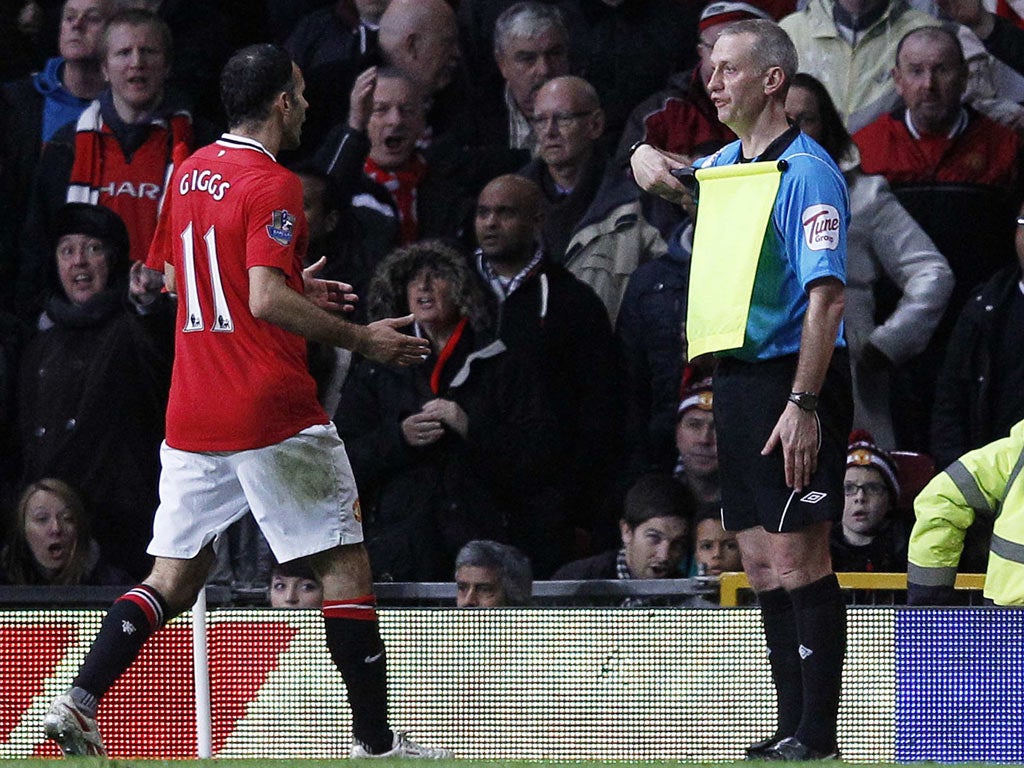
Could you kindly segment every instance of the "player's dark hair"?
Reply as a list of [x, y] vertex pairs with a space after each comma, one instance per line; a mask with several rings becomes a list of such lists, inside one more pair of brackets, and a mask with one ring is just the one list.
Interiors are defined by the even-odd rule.
[[223, 68], [220, 81], [221, 99], [230, 128], [251, 122], [261, 122], [269, 117], [273, 101], [282, 92], [294, 95], [295, 83], [292, 61], [285, 49], [275, 44], [256, 44], [244, 48], [236, 52]]

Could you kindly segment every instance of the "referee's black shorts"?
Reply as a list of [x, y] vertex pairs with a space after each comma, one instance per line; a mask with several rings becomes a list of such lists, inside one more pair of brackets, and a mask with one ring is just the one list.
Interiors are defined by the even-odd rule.
[[769, 532], [791, 532], [820, 521], [841, 521], [844, 504], [843, 487], [847, 448], [853, 413], [849, 359], [845, 349], [835, 349], [819, 399], [817, 413], [820, 446], [817, 465], [809, 485], [797, 493], [786, 485], [783, 453], [780, 445], [769, 456], [762, 456], [761, 451], [786, 406], [797, 364], [797, 355], [750, 363], [727, 357], [721, 358], [715, 373], [713, 402], [722, 489], [723, 526], [729, 531], [738, 531], [761, 525]]

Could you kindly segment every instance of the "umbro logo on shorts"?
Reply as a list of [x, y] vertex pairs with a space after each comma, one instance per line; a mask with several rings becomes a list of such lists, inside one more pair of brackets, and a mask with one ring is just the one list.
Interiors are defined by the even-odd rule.
[[800, 502], [811, 504], [815, 504], [826, 498], [828, 494], [824, 492], [817, 491], [813, 491], [806, 494], [806, 495], [799, 499]]

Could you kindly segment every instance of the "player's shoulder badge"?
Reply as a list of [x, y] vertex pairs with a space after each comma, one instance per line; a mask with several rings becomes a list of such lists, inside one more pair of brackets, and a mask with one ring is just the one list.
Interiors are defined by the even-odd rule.
[[840, 214], [836, 207], [826, 204], [809, 205], [803, 212], [801, 218], [806, 246], [812, 250], [835, 250], [839, 247], [840, 233]]
[[273, 210], [271, 223], [266, 226], [268, 235], [271, 239], [282, 246], [288, 246], [291, 242], [294, 234], [295, 216], [286, 210]]

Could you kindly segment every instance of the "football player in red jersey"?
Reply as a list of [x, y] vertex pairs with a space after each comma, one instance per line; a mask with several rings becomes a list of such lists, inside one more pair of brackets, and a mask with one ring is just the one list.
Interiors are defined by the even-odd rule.
[[160, 486], [161, 499], [148, 552], [157, 559], [149, 576], [112, 605], [71, 689], [55, 700], [44, 720], [45, 731], [67, 754], [105, 754], [94, 717], [98, 701], [132, 662], [149, 636], [195, 601], [213, 561], [213, 539], [251, 508], [279, 563], [306, 558], [324, 587], [323, 609], [328, 648], [345, 681], [353, 717], [352, 757], [380, 756], [442, 758], [451, 752], [423, 747], [388, 727], [385, 655], [378, 628], [369, 564], [364, 547], [356, 487], [343, 444], [316, 398], [315, 385], [305, 366], [306, 339], [345, 347], [377, 361], [403, 366], [420, 362], [429, 350], [426, 341], [400, 332], [412, 316], [357, 326], [332, 313], [354, 298], [345, 284], [315, 279], [316, 265], [303, 271], [302, 262], [308, 237], [299, 178], [276, 162], [275, 153], [298, 145], [306, 108], [302, 75], [281, 47], [258, 44], [235, 53], [222, 72], [221, 89], [230, 131], [182, 163], [169, 188], [167, 202], [147, 265], [165, 272], [168, 288], [178, 294], [178, 328]]

